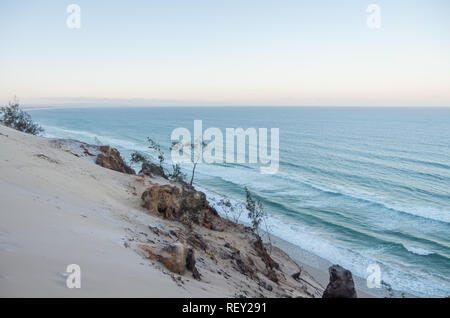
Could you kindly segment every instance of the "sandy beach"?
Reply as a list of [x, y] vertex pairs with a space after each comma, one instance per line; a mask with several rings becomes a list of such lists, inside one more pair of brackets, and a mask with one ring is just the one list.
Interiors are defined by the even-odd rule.
[[[223, 248], [224, 242], [240, 250], [241, 255], [248, 251], [254, 259], [258, 256], [245, 245], [246, 238], [242, 226], [219, 232], [196, 226], [195, 231], [202, 237], [208, 246], [205, 254], [196, 251], [197, 267], [202, 280], [195, 280], [190, 272], [179, 275], [171, 273], [158, 262], [149, 260], [140, 247], [144, 244], [158, 240], [171, 240], [173, 234], [182, 238], [184, 232], [182, 224], [152, 215], [142, 207], [140, 195], [150, 184], [167, 184], [168, 180], [143, 178], [106, 169], [79, 155], [66, 142], [28, 135], [0, 125], [0, 206], [0, 297], [238, 297], [322, 297], [325, 280], [307, 272], [304, 266], [295, 262], [282, 251], [274, 247], [270, 256], [281, 265], [277, 273], [279, 279], [277, 283], [272, 282], [258, 272], [258, 261], [254, 261], [257, 280], [241, 273], [228, 257], [216, 257], [213, 252], [224, 254]], [[66, 267], [70, 264], [78, 264], [81, 269], [81, 289], [69, 289], [66, 285]], [[289, 276], [301, 271], [300, 280], [295, 280]]]
[[[328, 286], [329, 278], [328, 268], [333, 265], [329, 261], [311, 253], [282, 239], [275, 236], [271, 235], [271, 241], [273, 245], [277, 246], [288, 254], [293, 259], [301, 265], [309, 274], [323, 286]], [[358, 297], [361, 298], [377, 298], [384, 297], [391, 298], [414, 298], [414, 295], [391, 289], [389, 291], [386, 287], [376, 288], [368, 288], [366, 279], [353, 274], [353, 278]]]

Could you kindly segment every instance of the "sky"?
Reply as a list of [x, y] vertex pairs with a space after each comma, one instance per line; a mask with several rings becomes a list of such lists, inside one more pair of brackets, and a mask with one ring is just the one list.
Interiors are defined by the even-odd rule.
[[[0, 5], [0, 101], [2, 105], [17, 96], [23, 106], [329, 106], [450, 106], [450, 1], [446, 0], [308, 0], [157, 0], [109, 1], [93, 0], [1, 0]], [[80, 5], [80, 29], [67, 27], [67, 7], [71, 4]], [[376, 4], [380, 9], [380, 28], [368, 28], [368, 4]]]

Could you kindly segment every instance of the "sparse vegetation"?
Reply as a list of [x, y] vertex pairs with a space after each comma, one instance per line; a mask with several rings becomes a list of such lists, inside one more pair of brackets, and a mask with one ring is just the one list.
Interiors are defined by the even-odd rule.
[[235, 223], [239, 223], [240, 222], [240, 218], [242, 214], [243, 210], [244, 209], [238, 209], [238, 211], [234, 214], [233, 215], [232, 219]]
[[180, 182], [184, 182], [185, 178], [186, 178], [186, 174], [182, 172], [181, 167], [179, 164], [174, 164], [176, 165], [172, 165], [172, 167], [173, 171], [170, 173], [168, 175], [171, 180], [174, 180]]
[[17, 99], [13, 101], [9, 102], [8, 106], [0, 108], [0, 116], [2, 122], [8, 126], [20, 131], [34, 135], [38, 135], [44, 132], [43, 128], [32, 120], [31, 116], [27, 113], [20, 109], [19, 103]]
[[191, 177], [189, 184], [192, 185], [194, 180], [195, 172], [197, 166], [202, 157], [203, 156], [196, 156], [196, 154], [200, 152], [203, 147], [208, 146], [206, 142], [200, 139], [197, 139], [194, 143], [190, 142], [185, 143], [179, 142], [173, 142], [171, 147], [170, 150], [173, 151], [173, 150], [178, 151], [182, 150], [185, 147], [190, 147], [191, 149], [191, 156], [190, 160], [193, 165]]
[[149, 137], [147, 137], [147, 139], [150, 144], [149, 148], [155, 152], [156, 152], [159, 161], [159, 165], [162, 169], [163, 167], [163, 163], [165, 160], [165, 155], [161, 148], [159, 144]]
[[133, 163], [141, 163], [148, 162], [148, 157], [145, 155], [136, 151], [135, 151], [131, 154], [131, 159], [129, 160]]
[[199, 222], [199, 211], [204, 207], [202, 200], [193, 200], [194, 196], [192, 196], [192, 191], [186, 190], [183, 186], [182, 190], [180, 205], [180, 210], [183, 216], [182, 221], [188, 228], [192, 230], [194, 222], [196, 224], [200, 223]]
[[[160, 165], [161, 171], [171, 180], [181, 182], [185, 182], [186, 174], [182, 172], [181, 167], [179, 164], [172, 165], [172, 172], [168, 172], [161, 164], [165, 161], [164, 154], [160, 149], [160, 145], [155, 142], [151, 139], [147, 138], [153, 142], [151, 142], [152, 146], [151, 149], [154, 149], [158, 154], [158, 158]], [[145, 164], [143, 163], [149, 164], [151, 159], [145, 154], [141, 153], [135, 150], [131, 155], [130, 162], [138, 164], [138, 163]]]
[[239, 223], [240, 219], [241, 216], [244, 210], [241, 206], [234, 206], [229, 199], [221, 199], [217, 204], [221, 206], [222, 206], [222, 210], [225, 215], [226, 218], [234, 222], [235, 223]]
[[261, 201], [258, 199], [253, 199], [250, 192], [247, 187], [245, 187], [246, 197], [246, 207], [249, 212], [248, 213], [248, 217], [250, 218], [252, 225], [253, 230], [257, 233], [259, 232], [260, 225], [265, 215], [265, 212], [262, 205]]
[[248, 211], [248, 216], [251, 220], [252, 226], [253, 231], [259, 235], [260, 226], [262, 222], [264, 222], [265, 228], [265, 232], [267, 233], [267, 237], [269, 241], [270, 248], [269, 255], [271, 252], [271, 247], [272, 245], [270, 235], [270, 230], [267, 224], [267, 214], [263, 207], [262, 202], [258, 199], [253, 199], [249, 189], [245, 186], [246, 198], [246, 207]]

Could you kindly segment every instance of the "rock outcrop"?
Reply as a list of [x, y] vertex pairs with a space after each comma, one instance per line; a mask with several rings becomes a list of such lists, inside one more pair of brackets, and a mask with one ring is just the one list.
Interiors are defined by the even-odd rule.
[[[210, 295], [215, 296], [222, 292], [227, 297], [322, 297], [324, 288], [306, 272], [301, 270], [300, 266], [279, 248], [264, 243], [256, 232], [249, 227], [235, 222], [225, 217], [220, 217], [214, 207], [221, 206], [217, 201], [208, 202], [204, 193], [196, 191], [194, 187], [179, 181], [159, 179], [157, 165], [143, 168], [142, 174], [150, 174], [153, 178], [141, 176], [122, 176], [117, 185], [122, 186], [130, 195], [128, 202], [132, 202], [132, 209], [136, 208], [136, 194], [141, 194], [143, 206], [158, 219], [151, 216], [136, 215], [137, 210], [128, 215], [123, 215], [125, 236], [123, 243], [124, 248], [131, 250], [146, 258], [140, 264], [155, 267], [180, 287], [189, 291], [193, 284], [199, 285], [194, 280], [203, 280], [208, 284], [202, 285], [212, 292], [217, 282], [218, 291]], [[125, 167], [124, 161], [117, 150], [108, 146], [89, 145], [75, 140], [51, 140], [52, 147], [58, 148], [80, 158], [85, 158], [91, 162], [95, 162], [107, 168], [127, 173], [135, 173]], [[116, 180], [119, 175], [103, 171], [102, 175], [108, 176], [109, 180]], [[235, 207], [224, 200], [223, 205], [231, 210]], [[42, 161], [52, 159], [37, 155]]]
[[348, 270], [338, 265], [334, 265], [329, 268], [330, 281], [326, 289], [323, 294], [322, 298], [356, 298], [357, 296], [352, 276], [352, 273]]
[[163, 169], [159, 166], [153, 163], [147, 162], [143, 162], [145, 163], [142, 163], [141, 171], [138, 173], [144, 175], [151, 177], [158, 176], [162, 177], [166, 179], [168, 178], [165, 173]]
[[197, 224], [205, 227], [209, 229], [216, 229], [216, 224], [214, 224], [213, 220], [218, 218], [217, 212], [214, 208], [210, 207], [208, 202], [204, 193], [190, 189], [180, 189], [179, 187], [168, 185], [154, 185], [146, 190], [141, 197], [144, 202], [143, 206], [151, 212], [156, 213], [167, 219], [179, 221], [186, 225]]
[[[159, 247], [155, 247], [143, 244], [139, 247], [146, 252], [149, 259], [154, 260], [160, 262], [170, 271], [181, 275], [185, 272], [186, 268], [186, 262], [188, 254], [188, 248], [184, 245], [180, 243], [173, 243], [175, 244], [170, 244]], [[195, 268], [195, 260], [192, 266], [192, 260], [193, 256], [191, 256], [190, 261], [190, 269]]]
[[[166, 219], [175, 220], [187, 225], [189, 229], [195, 224], [213, 230], [217, 230], [224, 221], [209, 204], [206, 198], [205, 194], [192, 188], [179, 187], [168, 185], [153, 185], [142, 194], [143, 206], [151, 212], [159, 215]], [[220, 252], [216, 252], [217, 256], [223, 259], [228, 258], [233, 262], [236, 270], [242, 274], [254, 280], [259, 281], [257, 273], [261, 273], [273, 282], [277, 283], [279, 278], [276, 272], [280, 267], [278, 263], [273, 260], [267, 251], [260, 237], [247, 228], [246, 233], [252, 238], [251, 245], [257, 256], [260, 260], [257, 262], [261, 265], [256, 266], [255, 260], [248, 254], [244, 255], [238, 250], [230, 246], [231, 253]], [[185, 238], [185, 242], [194, 248], [204, 252], [213, 257], [208, 251], [208, 247], [202, 236], [198, 233], [192, 231]], [[196, 273], [192, 270], [195, 278]]]
[[253, 260], [250, 256], [243, 257], [240, 253], [240, 251], [235, 251], [231, 254], [231, 258], [234, 260], [237, 267], [236, 268], [240, 273], [247, 276], [252, 279], [256, 280], [260, 280], [256, 274], [257, 270], [255, 266], [255, 264]]
[[186, 269], [192, 272], [194, 278], [201, 281], [201, 276], [196, 266], [195, 254], [194, 249], [186, 247], [186, 245], [179, 243], [165, 244], [157, 246], [151, 246], [147, 244], [141, 244], [139, 247], [147, 254], [147, 258], [161, 263], [170, 271], [179, 275], [183, 275]]
[[196, 264], [195, 256], [194, 251], [191, 247], [187, 251], [186, 264], [186, 268], [192, 272], [195, 279], [200, 280], [201, 278], [200, 274], [197, 269], [195, 264]]
[[[144, 206], [149, 212], [167, 220], [173, 220], [173, 226], [177, 229], [167, 231], [149, 224], [148, 229], [154, 237], [137, 235], [133, 239], [143, 243], [140, 248], [148, 253], [148, 258], [160, 262], [169, 270], [174, 273], [182, 273], [183, 265], [181, 259], [184, 258], [184, 268], [192, 273], [192, 277], [198, 280], [202, 278], [200, 272], [208, 278], [212, 275], [220, 275], [226, 284], [234, 287], [238, 286], [244, 295], [258, 297], [270, 296], [283, 297], [299, 296], [306, 297], [321, 297], [323, 289], [306, 274], [301, 272], [299, 266], [277, 248], [271, 247], [269, 254], [268, 244], [264, 244], [260, 236], [250, 228], [219, 216], [217, 212], [208, 202], [205, 194], [179, 182], [168, 184], [154, 184], [146, 189], [141, 196]], [[176, 253], [172, 250], [163, 250], [159, 247], [162, 243], [172, 245], [177, 243], [185, 247], [186, 253]], [[289, 262], [279, 262], [280, 259], [289, 259]], [[291, 273], [297, 273], [293, 278]]]
[[128, 174], [135, 174], [135, 171], [125, 163], [121, 156], [119, 151], [115, 148], [108, 146], [99, 146], [99, 150], [102, 151], [97, 156], [95, 163], [105, 168]]

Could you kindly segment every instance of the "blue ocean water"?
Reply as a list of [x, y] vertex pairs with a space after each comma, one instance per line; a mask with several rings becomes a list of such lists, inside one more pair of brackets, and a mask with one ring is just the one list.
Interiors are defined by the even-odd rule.
[[202, 164], [197, 169], [196, 184], [207, 192], [209, 198], [222, 193], [237, 203], [244, 199], [243, 187], [247, 186], [263, 203], [269, 215], [269, 227], [274, 234], [300, 247], [334, 263], [339, 263], [361, 277], [367, 277], [367, 265], [375, 263], [381, 267], [382, 279], [396, 289], [420, 296], [450, 296], [450, 108], [437, 108], [203, 108], [101, 108], [79, 109], [44, 109], [30, 111], [32, 117], [45, 128], [48, 137], [72, 138], [91, 143], [101, 142], [118, 148], [126, 159], [133, 150], [148, 151], [145, 137], [149, 136], [161, 143], [167, 154], [172, 130], [183, 126], [193, 131], [193, 120], [202, 119], [204, 129], [217, 126], [225, 133], [225, 128], [280, 128], [280, 171], [273, 175], [261, 175], [258, 165], [240, 164]]

